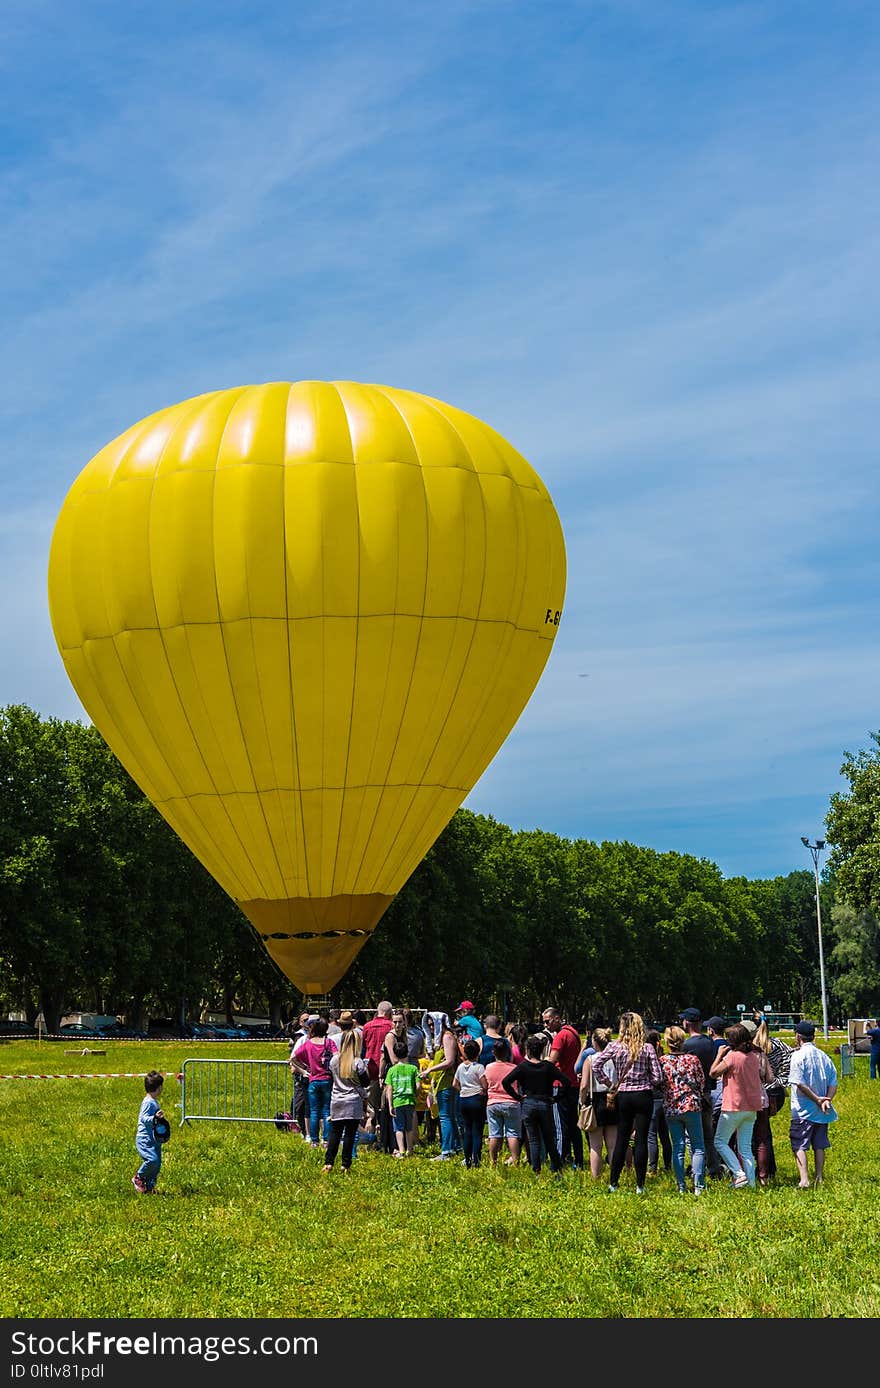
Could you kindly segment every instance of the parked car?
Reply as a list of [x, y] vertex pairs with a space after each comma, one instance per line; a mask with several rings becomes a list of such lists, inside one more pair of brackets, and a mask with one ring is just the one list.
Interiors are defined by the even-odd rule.
[[217, 1033], [213, 1026], [203, 1023], [185, 1022], [180, 1030], [180, 1035], [188, 1039], [217, 1039]]
[[213, 1022], [209, 1024], [213, 1030], [216, 1036], [222, 1039], [233, 1039], [238, 1040], [250, 1037], [250, 1031], [242, 1024], [230, 1024]]
[[79, 1023], [74, 1023], [61, 1026], [58, 1033], [63, 1037], [67, 1037], [79, 1039], [106, 1039], [105, 1034], [99, 1028]]
[[116, 1023], [103, 1028], [101, 1028], [102, 1035], [109, 1039], [129, 1039], [144, 1040], [149, 1038], [147, 1032]]
[[12, 1021], [8, 1020], [0, 1020], [0, 1036], [6, 1037], [31, 1038], [37, 1035], [35, 1028], [30, 1026], [25, 1022]]

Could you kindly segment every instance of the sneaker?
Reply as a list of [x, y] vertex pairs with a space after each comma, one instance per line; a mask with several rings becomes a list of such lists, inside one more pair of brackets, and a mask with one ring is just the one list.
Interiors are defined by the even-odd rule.
[[734, 1189], [742, 1189], [748, 1187], [749, 1183], [746, 1177], [744, 1176], [734, 1178], [732, 1185]]
[[399, 1159], [403, 1158], [404, 1154], [399, 1150], [395, 1150], [392, 1155], [394, 1159]]
[[645, 1187], [641, 1186], [636, 1186], [636, 1195], [645, 1195]]
[[326, 1164], [321, 1168], [322, 1174], [326, 1174], [330, 1173], [333, 1169], [331, 1165]]
[[684, 1195], [686, 1192], [686, 1187], [682, 1184], [678, 1184], [677, 1190], [679, 1195]]
[[607, 1188], [609, 1193], [615, 1193], [618, 1189], [617, 1185], [610, 1184]]
[[440, 1154], [430, 1159], [431, 1161], [436, 1162], [447, 1161], [452, 1159], [454, 1154], [441, 1152]]
[[139, 1175], [135, 1175], [132, 1179], [132, 1184], [138, 1193], [147, 1193], [147, 1187], [145, 1182]]
[[694, 1195], [695, 1197], [704, 1195], [706, 1190], [705, 1186], [697, 1186], [694, 1190]]

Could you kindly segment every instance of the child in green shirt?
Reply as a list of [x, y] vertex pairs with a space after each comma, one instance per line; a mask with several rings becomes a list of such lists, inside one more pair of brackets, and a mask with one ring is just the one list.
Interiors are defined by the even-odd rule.
[[420, 1085], [420, 1073], [417, 1066], [407, 1062], [408, 1046], [406, 1039], [394, 1042], [393, 1052], [397, 1062], [388, 1070], [385, 1079], [385, 1096], [392, 1113], [394, 1134], [398, 1150], [393, 1153], [394, 1157], [401, 1158], [411, 1155], [414, 1146], [416, 1133], [416, 1100]]

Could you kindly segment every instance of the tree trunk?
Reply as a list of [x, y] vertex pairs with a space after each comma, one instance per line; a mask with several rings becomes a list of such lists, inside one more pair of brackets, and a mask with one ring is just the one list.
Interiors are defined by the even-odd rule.
[[40, 1004], [47, 1033], [52, 1034], [57, 1034], [60, 1028], [64, 997], [63, 991], [59, 988], [40, 988]]

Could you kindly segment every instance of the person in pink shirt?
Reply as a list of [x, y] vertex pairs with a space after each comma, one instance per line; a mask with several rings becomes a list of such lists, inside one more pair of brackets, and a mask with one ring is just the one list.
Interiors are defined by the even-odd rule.
[[495, 1040], [494, 1049], [495, 1059], [486, 1066], [487, 1094], [488, 1147], [491, 1166], [495, 1167], [505, 1139], [510, 1153], [508, 1165], [518, 1165], [520, 1156], [522, 1131], [521, 1104], [513, 1100], [503, 1087], [503, 1079], [516, 1068], [511, 1058], [510, 1044], [506, 1039], [500, 1038]]
[[308, 1076], [309, 1128], [309, 1138], [311, 1146], [318, 1147], [322, 1125], [325, 1145], [330, 1137], [330, 1106], [332, 1079], [329, 1067], [330, 1060], [337, 1051], [336, 1043], [327, 1035], [328, 1023], [325, 1018], [318, 1018], [310, 1025], [309, 1036], [295, 1047], [290, 1058], [291, 1070]]
[[[766, 1057], [753, 1046], [748, 1030], [742, 1024], [734, 1024], [724, 1031], [726, 1044], [720, 1047], [710, 1070], [710, 1077], [723, 1079], [721, 1111], [715, 1136], [716, 1151], [733, 1177], [733, 1186], [738, 1189], [755, 1186], [755, 1163], [752, 1151], [752, 1137], [756, 1116], [764, 1102], [763, 1082], [770, 1077]], [[736, 1134], [737, 1153], [730, 1147], [730, 1139]]]

